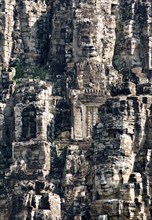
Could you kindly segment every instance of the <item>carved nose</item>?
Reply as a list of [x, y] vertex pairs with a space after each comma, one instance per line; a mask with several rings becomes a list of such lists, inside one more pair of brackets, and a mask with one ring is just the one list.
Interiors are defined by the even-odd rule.
[[101, 185], [106, 185], [107, 183], [107, 181], [106, 181], [104, 176], [102, 176], [101, 179]]
[[101, 185], [104, 186], [108, 183], [105, 181], [101, 181]]

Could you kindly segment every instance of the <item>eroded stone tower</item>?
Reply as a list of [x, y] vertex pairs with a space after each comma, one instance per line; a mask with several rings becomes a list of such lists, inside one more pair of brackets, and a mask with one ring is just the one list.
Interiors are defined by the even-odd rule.
[[78, 0], [1, 0], [0, 5], [0, 211], [2, 220], [115, 220], [152, 220], [152, 214], [152, 175], [151, 171], [152, 159], [151, 133], [152, 125], [152, 86], [151, 82], [152, 66], [152, 4], [150, 0]]

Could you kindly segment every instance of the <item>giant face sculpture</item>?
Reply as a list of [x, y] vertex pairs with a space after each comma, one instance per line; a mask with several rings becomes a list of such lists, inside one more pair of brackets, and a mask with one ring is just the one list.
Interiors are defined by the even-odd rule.
[[106, 166], [97, 166], [95, 169], [95, 186], [98, 197], [103, 199], [103, 197], [108, 196], [109, 196], [116, 193], [120, 187], [120, 185], [122, 182], [121, 168], [115, 167], [113, 166], [112, 168], [109, 164], [108, 166], [104, 165]]
[[[94, 186], [96, 193], [97, 200], [98, 199], [103, 199], [106, 197], [111, 197], [116, 194], [118, 192], [119, 192], [122, 187], [122, 185], [128, 183], [129, 178], [133, 168], [134, 155], [133, 150], [133, 142], [131, 138], [131, 135], [125, 134], [117, 134], [116, 131], [114, 136], [114, 129], [111, 137], [109, 132], [108, 136], [112, 139], [109, 139], [109, 142], [94, 142], [94, 162], [95, 160], [94, 169], [94, 174], [95, 172], [94, 181]], [[103, 128], [102, 137], [104, 134], [104, 130]], [[113, 196], [115, 199], [116, 197], [117, 196]]]
[[[130, 158], [122, 156], [118, 156], [118, 158], [117, 158], [114, 156], [109, 156], [109, 158], [101, 164], [95, 165], [94, 170], [95, 168], [95, 176], [94, 181], [95, 179], [94, 185], [97, 197], [97, 199], [103, 199], [107, 197], [111, 197], [110, 198], [118, 192], [119, 192], [122, 187], [123, 184], [128, 182], [131, 173], [132, 167], [131, 156]], [[116, 198], [116, 196], [113, 197]]]

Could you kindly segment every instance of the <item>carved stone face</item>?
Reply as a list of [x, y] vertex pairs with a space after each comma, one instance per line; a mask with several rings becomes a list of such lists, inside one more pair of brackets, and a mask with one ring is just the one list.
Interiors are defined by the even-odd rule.
[[122, 178], [121, 176], [121, 172], [119, 168], [115, 167], [105, 166], [106, 167], [101, 166], [97, 166], [95, 170], [95, 188], [97, 193], [99, 197], [103, 198], [103, 196], [109, 196], [116, 193], [120, 187], [119, 186], [121, 182]]
[[129, 178], [132, 170], [133, 164], [132, 165], [133, 158], [133, 154], [131, 154], [130, 157], [126, 157], [120, 156], [117, 158], [113, 155], [112, 158], [110, 155], [107, 160], [106, 160], [101, 164], [99, 164], [94, 167], [95, 171], [94, 185], [96, 193], [97, 193], [97, 197], [102, 199], [105, 197], [110, 197], [110, 198], [117, 193], [121, 189], [122, 185], [128, 183]]
[[95, 37], [91, 36], [88, 36], [86, 37], [87, 41], [84, 41], [85, 38], [80, 39], [82, 40], [82, 55], [87, 55], [91, 57], [95, 57], [97, 56], [97, 52], [98, 52], [96, 44], [97, 44]]
[[[98, 33], [98, 36], [97, 33], [97, 25], [98, 21], [95, 17], [94, 22], [91, 22], [88, 18], [83, 18], [83, 20], [80, 20], [77, 26], [80, 28], [77, 28], [76, 26], [76, 35], [75, 35], [77, 40], [75, 40], [74, 49], [75, 59], [76, 61], [80, 60], [80, 56], [82, 61], [86, 60], [86, 57], [93, 58], [97, 57], [99, 56], [102, 51], [102, 47], [101, 45], [102, 43], [101, 38]], [[93, 23], [96, 22], [96, 25]], [[99, 37], [99, 41], [98, 39]], [[100, 50], [100, 53], [99, 52]]]

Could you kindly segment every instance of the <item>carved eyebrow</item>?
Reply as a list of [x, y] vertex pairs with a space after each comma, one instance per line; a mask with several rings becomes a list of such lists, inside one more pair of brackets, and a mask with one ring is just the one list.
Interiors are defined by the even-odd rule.
[[114, 173], [113, 170], [108, 170], [104, 173], [109, 174], [113, 174]]

